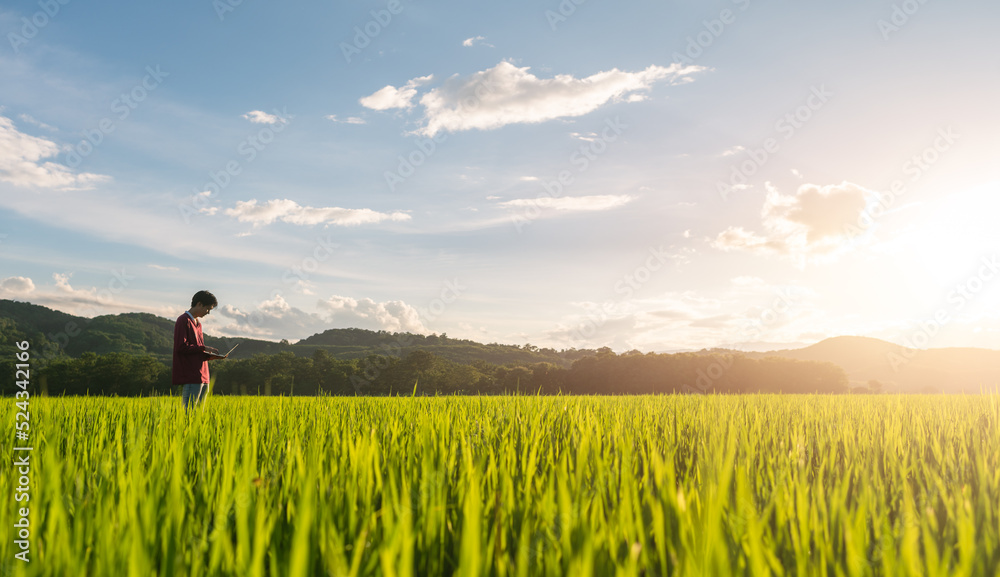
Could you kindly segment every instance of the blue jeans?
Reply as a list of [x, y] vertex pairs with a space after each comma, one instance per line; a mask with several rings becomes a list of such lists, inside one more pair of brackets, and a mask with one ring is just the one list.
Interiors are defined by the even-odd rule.
[[204, 397], [208, 387], [208, 384], [201, 383], [203, 384], [186, 384], [182, 386], [182, 403], [185, 411], [188, 409], [189, 401], [192, 397], [196, 406]]

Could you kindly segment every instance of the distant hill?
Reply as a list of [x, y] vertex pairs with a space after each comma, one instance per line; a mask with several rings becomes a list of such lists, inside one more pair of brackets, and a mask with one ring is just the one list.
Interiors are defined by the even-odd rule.
[[[0, 299], [0, 321], [12, 326], [13, 331], [30, 341], [32, 347], [38, 355], [51, 357], [61, 355], [76, 357], [87, 351], [101, 354], [116, 352], [135, 354], [149, 354], [168, 363], [172, 355], [173, 321], [147, 313], [126, 313], [115, 315], [104, 315], [91, 318], [76, 316], [35, 304]], [[206, 344], [219, 347], [224, 340], [206, 335]]]
[[[1000, 389], [1000, 351], [974, 348], [911, 349], [873, 338], [842, 335], [803, 348], [778, 350], [761, 353], [720, 349], [704, 350], [698, 354], [733, 353], [751, 358], [778, 357], [801, 360], [831, 362], [843, 368], [854, 387], [867, 387], [871, 381], [879, 381], [883, 392], [928, 392], [969, 393]], [[543, 362], [568, 369], [577, 359], [596, 355], [599, 351], [574, 349], [559, 351], [538, 347], [481, 343], [439, 335], [424, 335], [347, 328], [327, 330], [294, 343], [278, 343], [256, 339], [206, 336], [206, 343], [225, 351], [240, 342], [233, 359], [249, 358], [256, 354], [275, 354], [288, 351], [298, 356], [311, 356], [319, 349], [338, 359], [362, 358], [374, 354], [403, 357], [418, 349], [456, 363], [466, 364], [483, 363], [527, 366]], [[90, 320], [29, 303], [0, 299], [0, 356], [10, 358], [17, 339], [29, 339], [36, 354], [47, 351], [78, 358], [83, 352], [149, 354], [168, 365], [171, 361], [173, 320], [145, 313], [131, 313], [98, 316]]]
[[[128, 313], [90, 318], [76, 316], [35, 304], [0, 299], [0, 328], [3, 334], [0, 341], [0, 354], [4, 354], [17, 339], [29, 339], [36, 354], [47, 353], [79, 357], [83, 352], [148, 354], [167, 364], [171, 363], [174, 320], [145, 313]], [[562, 367], [569, 367], [576, 359], [597, 354], [592, 350], [557, 350], [525, 346], [479, 343], [475, 341], [449, 338], [445, 335], [425, 335], [347, 328], [328, 330], [291, 344], [284, 341], [280, 343], [249, 338], [205, 336], [206, 344], [224, 351], [240, 343], [232, 355], [233, 359], [249, 358], [256, 354], [276, 354], [287, 350], [298, 356], [311, 356], [319, 348], [339, 359], [361, 358], [374, 354], [403, 356], [415, 350], [423, 350], [454, 362], [469, 364], [479, 361], [500, 365], [512, 364], [525, 365], [546, 362]]]
[[449, 338], [445, 335], [424, 335], [348, 328], [344, 329], [331, 329], [299, 341], [292, 346], [307, 352], [320, 347], [341, 358], [353, 358], [373, 354], [406, 354], [414, 350], [422, 350], [455, 362], [468, 364], [478, 360], [496, 364], [516, 364], [523, 365], [546, 362], [567, 368], [577, 359], [596, 354], [594, 350], [569, 350], [557, 351], [553, 349], [492, 343], [484, 344], [469, 340]]
[[967, 348], [912, 349], [870, 337], [842, 336], [828, 339], [802, 349], [782, 350], [747, 355], [756, 357], [775, 356], [803, 360], [829, 361], [841, 366], [848, 375], [852, 386], [867, 386], [872, 379], [881, 383], [885, 392], [921, 392], [978, 393], [984, 390], [1000, 390], [1000, 351], [987, 349]]

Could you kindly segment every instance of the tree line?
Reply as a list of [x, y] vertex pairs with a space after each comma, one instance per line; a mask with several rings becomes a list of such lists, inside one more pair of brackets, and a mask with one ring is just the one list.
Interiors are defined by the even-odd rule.
[[[319, 348], [306, 358], [287, 351], [272, 355], [258, 354], [246, 359], [230, 359], [211, 363], [214, 395], [362, 395], [545, 394], [630, 394], [779, 392], [784, 393], [848, 393], [848, 378], [843, 369], [833, 363], [770, 357], [756, 359], [733, 353], [644, 354], [634, 351], [618, 355], [604, 347], [594, 355], [575, 360], [569, 368], [546, 362], [523, 365], [498, 365], [481, 359], [464, 365], [419, 349], [403, 355], [370, 354], [362, 358], [340, 359]], [[51, 395], [99, 395], [142, 396], [178, 394], [179, 387], [170, 386], [170, 367], [151, 355], [138, 355], [118, 352], [103, 354], [87, 352], [77, 358], [61, 357], [33, 367], [32, 383]], [[0, 360], [4, 374], [14, 375], [13, 357]], [[14, 394], [13, 382], [4, 386], [4, 394]]]

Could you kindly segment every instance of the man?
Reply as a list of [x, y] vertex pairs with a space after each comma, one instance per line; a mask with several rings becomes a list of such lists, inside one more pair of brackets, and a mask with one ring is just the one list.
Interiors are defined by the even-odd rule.
[[172, 385], [182, 385], [182, 402], [184, 409], [188, 411], [189, 401], [193, 396], [195, 406], [200, 402], [207, 390], [209, 381], [208, 361], [225, 358], [216, 348], [204, 346], [202, 327], [199, 319], [209, 314], [219, 304], [216, 298], [210, 291], [198, 291], [192, 298], [191, 308], [179, 317], [175, 323], [172, 372]]

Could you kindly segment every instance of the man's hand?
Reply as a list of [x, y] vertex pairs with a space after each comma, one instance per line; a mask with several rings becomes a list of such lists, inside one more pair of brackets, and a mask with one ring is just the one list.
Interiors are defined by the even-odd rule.
[[227, 358], [228, 355], [221, 355], [217, 349], [213, 347], [205, 346], [205, 352], [211, 355], [207, 360], [210, 361]]

